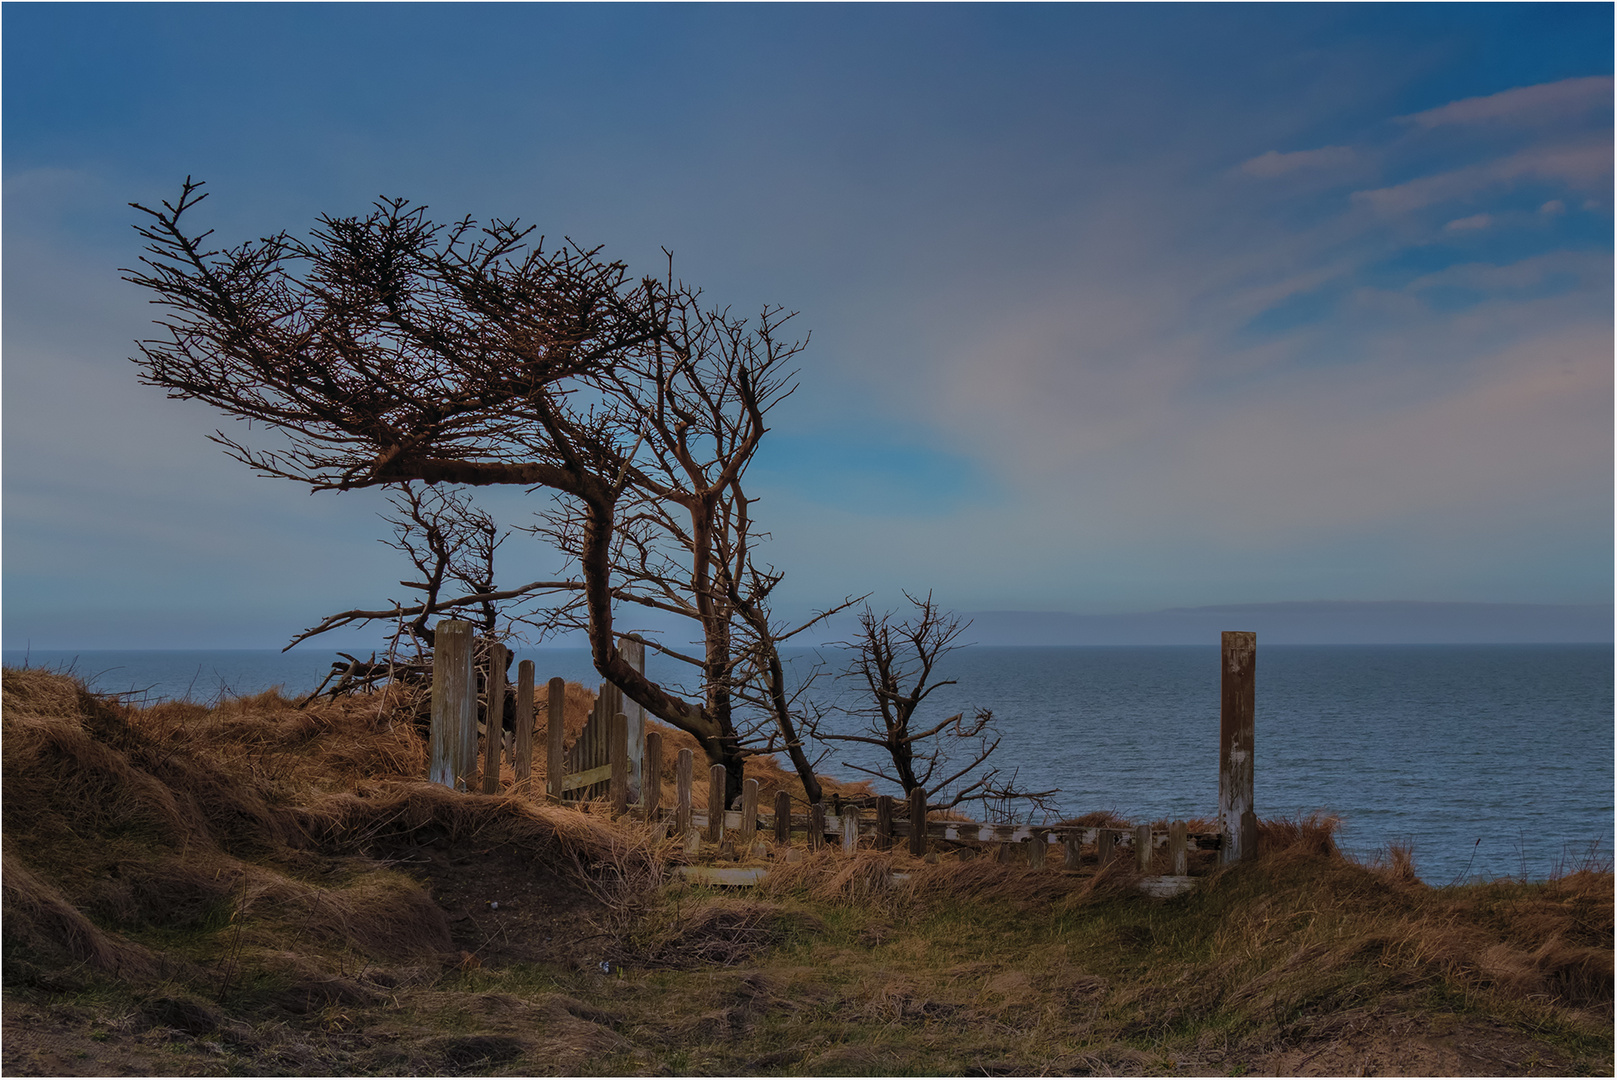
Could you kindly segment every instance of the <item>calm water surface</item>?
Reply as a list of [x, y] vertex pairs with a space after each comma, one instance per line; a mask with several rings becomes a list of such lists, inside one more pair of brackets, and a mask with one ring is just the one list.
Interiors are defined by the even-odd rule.
[[[1366, 856], [1393, 842], [1413, 843], [1417, 870], [1433, 885], [1470, 877], [1545, 876], [1591, 852], [1609, 860], [1614, 828], [1613, 649], [1609, 646], [1275, 646], [1259, 645], [1256, 713], [1256, 803], [1261, 817], [1326, 809], [1343, 817], [1343, 847]], [[979, 706], [993, 709], [1003, 738], [996, 760], [1027, 789], [1059, 788], [1058, 807], [1069, 815], [1104, 808], [1135, 819], [1216, 816], [1219, 656], [1217, 647], [974, 648], [947, 657], [941, 676], [958, 680], [929, 699], [934, 719]], [[102, 691], [133, 692], [147, 700], [254, 693], [279, 684], [292, 694], [310, 690], [324, 675], [332, 656], [317, 652], [34, 652], [27, 659], [34, 667], [68, 667]], [[540, 682], [553, 675], [595, 683], [586, 650], [552, 649], [518, 654], [536, 660]], [[820, 771], [848, 775], [842, 762], [871, 763], [832, 747]], [[846, 658], [824, 651], [818, 658], [835, 671]], [[794, 667], [806, 671], [817, 658], [803, 654]], [[24, 656], [7, 650], [4, 662], [17, 666]]]

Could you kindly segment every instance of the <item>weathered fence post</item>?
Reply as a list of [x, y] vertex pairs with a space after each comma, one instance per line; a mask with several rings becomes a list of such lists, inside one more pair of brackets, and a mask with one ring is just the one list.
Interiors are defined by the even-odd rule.
[[1136, 851], [1136, 862], [1137, 868], [1142, 874], [1149, 871], [1152, 859], [1152, 832], [1151, 827], [1148, 823], [1137, 826], [1134, 832], [1134, 844]]
[[1100, 827], [1097, 831], [1097, 856], [1098, 866], [1105, 866], [1111, 861], [1115, 842], [1115, 834], [1113, 830]]
[[681, 748], [678, 755], [676, 769], [676, 807], [675, 826], [676, 836], [683, 839], [692, 826], [693, 752], [688, 748]]
[[739, 848], [750, 849], [755, 837], [757, 822], [757, 812], [759, 783], [755, 778], [748, 778], [743, 782], [742, 795]]
[[[431, 718], [431, 749], [429, 780], [453, 788], [462, 788], [476, 771], [476, 684], [472, 652], [472, 624], [463, 620], [442, 620], [435, 626]], [[469, 753], [467, 747], [468, 735], [471, 741]]]
[[495, 794], [499, 791], [501, 756], [503, 745], [503, 714], [506, 684], [506, 659], [508, 651], [502, 644], [493, 641], [489, 648], [485, 722], [485, 746], [483, 788], [484, 794]]
[[547, 790], [550, 797], [558, 801], [563, 799], [563, 784], [565, 779], [564, 730], [565, 681], [560, 677], [553, 677], [548, 682], [547, 721]]
[[1027, 842], [1028, 848], [1026, 854], [1029, 867], [1038, 870], [1042, 870], [1045, 864], [1046, 846], [1046, 841], [1036, 832]]
[[722, 764], [715, 764], [710, 767], [709, 779], [708, 822], [707, 839], [714, 844], [720, 843], [723, 837], [725, 804], [724, 796], [728, 773]]
[[[621, 695], [619, 707], [627, 719], [628, 775], [629, 801], [640, 801], [645, 782], [645, 762], [640, 755], [644, 744], [646, 717], [645, 709], [626, 695]], [[627, 638], [620, 638], [618, 644], [619, 655], [643, 676], [645, 670], [645, 648], [644, 643]]]
[[1257, 853], [1257, 830], [1254, 806], [1254, 771], [1255, 632], [1227, 631], [1222, 634], [1219, 800], [1220, 828], [1223, 836], [1219, 862], [1226, 864], [1255, 857]]
[[513, 769], [516, 782], [519, 788], [531, 779], [534, 719], [534, 661], [524, 660], [519, 663], [518, 670], [517, 696], [515, 704], [515, 722], [513, 756]]
[[1063, 840], [1063, 868], [1069, 870], [1078, 870], [1081, 865], [1081, 841], [1078, 836], [1068, 833]]
[[877, 798], [875, 833], [877, 850], [888, 851], [892, 848], [894, 799], [886, 794]]
[[825, 826], [825, 807], [823, 802], [816, 802], [810, 806], [809, 811], [810, 816], [807, 837], [807, 846], [811, 851], [819, 849], [824, 844]]
[[791, 817], [791, 803], [789, 794], [784, 790], [777, 790], [774, 805], [774, 839], [777, 844], [785, 845], [789, 844]]
[[1187, 826], [1185, 821], [1178, 820], [1171, 823], [1169, 833], [1170, 874], [1181, 876], [1188, 874]]
[[662, 780], [662, 735], [658, 732], [652, 731], [645, 734], [644, 769], [641, 800], [647, 823], [654, 823], [657, 819], [660, 803]]
[[629, 761], [628, 718], [621, 711], [609, 718], [608, 747], [610, 775], [609, 786], [612, 815], [617, 818], [626, 814], [629, 801]]
[[855, 806], [847, 805], [843, 807], [841, 818], [841, 829], [842, 849], [845, 854], [854, 854], [857, 848], [858, 834], [861, 817], [860, 809]]
[[909, 851], [912, 855], [920, 857], [925, 855], [927, 848], [926, 825], [926, 793], [923, 788], [917, 787], [908, 792], [908, 803], [910, 823]]

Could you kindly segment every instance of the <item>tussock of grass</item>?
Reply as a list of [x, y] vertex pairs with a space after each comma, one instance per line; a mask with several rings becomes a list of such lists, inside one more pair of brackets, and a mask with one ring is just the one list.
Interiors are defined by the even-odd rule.
[[[425, 747], [413, 725], [389, 722], [386, 700], [330, 701], [300, 712], [274, 692], [206, 707], [176, 702], [139, 710], [89, 693], [72, 679], [43, 672], [7, 670], [4, 675], [5, 921], [7, 971], [25, 976], [66, 961], [135, 982], [187, 967], [198, 943], [268, 948], [290, 936], [314, 948], [349, 950], [387, 961], [450, 951], [452, 941], [445, 915], [418, 881], [365, 858], [373, 851], [424, 840], [521, 847], [582, 891], [609, 891], [656, 876], [656, 843], [595, 817], [519, 799], [484, 799], [424, 783]], [[195, 938], [176, 947], [175, 933]]]

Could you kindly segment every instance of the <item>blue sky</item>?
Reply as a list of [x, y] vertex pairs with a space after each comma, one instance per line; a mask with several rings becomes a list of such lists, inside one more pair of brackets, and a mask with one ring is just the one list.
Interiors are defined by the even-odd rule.
[[[1113, 612], [1319, 599], [1587, 603], [1612, 599], [1612, 12], [1608, 5], [1187, 6], [8, 5], [4, 9], [4, 630], [6, 647], [272, 647], [327, 612], [401, 594], [372, 493], [318, 496], [249, 474], [204, 439], [223, 419], [138, 385], [129, 357], [151, 314], [117, 271], [138, 257], [128, 202], [171, 198], [187, 174], [208, 181], [207, 223], [232, 242], [363, 210], [380, 194], [428, 203], [438, 217], [517, 217], [653, 272], [667, 246], [683, 276], [741, 312], [784, 303], [813, 334], [798, 393], [780, 410], [753, 479], [787, 607], [928, 588], [954, 609]], [[512, 579], [549, 574], [555, 559], [512, 538]], [[487, 505], [519, 522], [523, 500], [498, 494]]]

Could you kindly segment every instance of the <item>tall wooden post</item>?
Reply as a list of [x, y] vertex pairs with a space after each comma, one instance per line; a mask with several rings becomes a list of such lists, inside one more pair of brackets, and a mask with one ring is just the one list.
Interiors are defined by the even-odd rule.
[[[628, 775], [629, 801], [642, 801], [644, 787], [646, 783], [645, 762], [642, 756], [645, 735], [646, 715], [644, 708], [620, 691], [618, 706], [627, 719]], [[644, 643], [626, 638], [619, 638], [618, 649], [620, 656], [642, 675], [645, 671], [645, 648]]]
[[629, 760], [627, 730], [627, 716], [620, 712], [610, 717], [608, 737], [609, 790], [613, 817], [618, 817], [626, 814], [629, 801]]
[[563, 797], [562, 785], [565, 777], [564, 738], [564, 717], [565, 681], [560, 677], [553, 677], [548, 682], [547, 723], [547, 790], [550, 798], [560, 801]]
[[777, 844], [784, 845], [789, 844], [791, 819], [791, 803], [789, 794], [784, 790], [777, 790], [774, 806], [774, 837]]
[[515, 705], [515, 732], [513, 752], [513, 769], [516, 783], [520, 787], [530, 780], [533, 751], [535, 669], [533, 660], [524, 660], [519, 663], [517, 693]]
[[1149, 823], [1136, 826], [1134, 834], [1134, 843], [1137, 869], [1142, 873], [1147, 873], [1151, 866], [1153, 852], [1152, 843], [1152, 831]]
[[641, 802], [644, 807], [647, 823], [657, 822], [661, 798], [662, 756], [662, 735], [654, 730], [645, 734], [644, 764], [645, 768]]
[[709, 782], [708, 821], [707, 839], [714, 844], [720, 843], [723, 839], [725, 803], [724, 798], [727, 776], [726, 768], [720, 764], [713, 764], [710, 768]]
[[819, 849], [824, 843], [826, 814], [824, 802], [815, 802], [809, 808], [809, 825], [807, 833], [807, 846], [811, 851]]
[[1255, 632], [1227, 631], [1222, 633], [1219, 814], [1222, 839], [1220, 862], [1226, 864], [1255, 857], [1257, 853], [1257, 831], [1254, 801]]
[[854, 854], [857, 849], [858, 835], [861, 818], [861, 811], [857, 806], [849, 805], [843, 807], [841, 815], [841, 829], [842, 851], [846, 854]]
[[485, 717], [485, 747], [482, 791], [486, 794], [495, 794], [499, 791], [501, 756], [503, 745], [503, 717], [506, 682], [505, 675], [508, 650], [502, 644], [496, 642], [490, 644]]
[[463, 620], [442, 620], [434, 628], [434, 645], [429, 780], [453, 788], [464, 789], [468, 777], [476, 774], [476, 683], [472, 651], [472, 624]]
[[925, 790], [917, 786], [908, 793], [908, 803], [910, 824], [909, 853], [918, 857], [925, 855], [927, 849], [926, 820], [927, 803]]
[[876, 808], [876, 844], [878, 851], [891, 851], [892, 844], [894, 799], [887, 795], [878, 796]]
[[1188, 834], [1186, 821], [1177, 820], [1170, 823], [1169, 840], [1169, 848], [1170, 874], [1182, 876], [1188, 874]]
[[692, 826], [692, 797], [694, 758], [692, 751], [688, 747], [680, 749], [677, 759], [676, 770], [676, 808], [675, 827], [676, 837], [683, 839]]
[[744, 848], [750, 848], [755, 838], [758, 815], [758, 798], [759, 784], [755, 778], [748, 778], [743, 782], [740, 832], [741, 836], [740, 844]]

